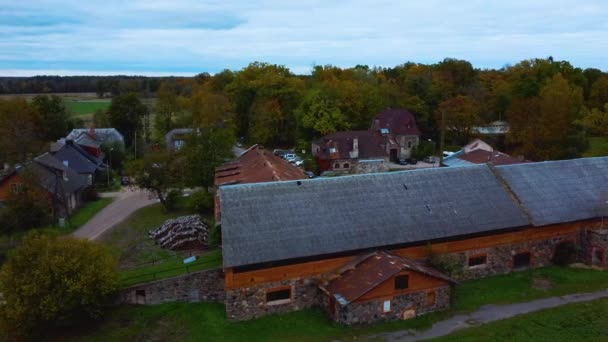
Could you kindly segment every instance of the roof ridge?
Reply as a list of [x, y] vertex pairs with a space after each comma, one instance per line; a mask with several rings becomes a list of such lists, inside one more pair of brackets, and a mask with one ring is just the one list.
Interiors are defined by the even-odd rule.
[[[492, 173], [497, 179], [501, 185], [521, 209], [524, 213], [530, 225], [535, 225], [532, 214], [530, 212], [523, 202], [512, 188], [505, 178], [502, 176], [495, 166], [487, 162], [486, 165]], [[520, 165], [519, 163], [515, 165]]]

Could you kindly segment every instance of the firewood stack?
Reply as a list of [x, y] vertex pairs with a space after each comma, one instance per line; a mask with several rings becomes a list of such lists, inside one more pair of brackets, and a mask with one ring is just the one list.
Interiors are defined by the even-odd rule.
[[163, 248], [171, 250], [180, 250], [203, 249], [208, 248], [209, 234], [209, 226], [203, 221], [199, 215], [192, 215], [179, 217], [175, 219], [168, 220], [161, 226], [153, 230], [149, 231], [149, 235]]

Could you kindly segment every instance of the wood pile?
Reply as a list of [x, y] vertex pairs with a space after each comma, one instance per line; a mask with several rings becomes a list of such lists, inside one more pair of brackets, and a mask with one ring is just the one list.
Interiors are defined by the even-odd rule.
[[175, 219], [167, 220], [164, 224], [157, 228], [149, 231], [149, 236], [153, 239], [163, 248], [171, 250], [180, 250], [203, 249], [208, 247], [210, 228], [202, 219], [199, 215], [192, 215], [179, 217]]

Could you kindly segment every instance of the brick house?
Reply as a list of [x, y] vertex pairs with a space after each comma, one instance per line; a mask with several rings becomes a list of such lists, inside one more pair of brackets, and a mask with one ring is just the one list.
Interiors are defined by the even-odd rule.
[[[606, 264], [608, 240], [599, 209], [605, 206], [602, 194], [608, 193], [608, 157], [496, 166], [484, 164], [458, 168], [440, 168], [291, 181], [222, 186], [220, 192], [222, 215], [223, 262], [226, 312], [230, 320], [245, 320], [276, 313], [283, 313], [311, 307], [323, 307], [335, 321], [350, 324], [409, 318], [448, 306], [451, 282], [513, 272], [518, 269], [550, 265], [557, 247], [571, 242], [580, 248], [581, 259], [600, 266]], [[431, 254], [449, 258], [456, 267], [449, 275], [431, 267], [428, 259]]]
[[321, 171], [329, 170], [342, 173], [362, 173], [388, 171], [387, 161], [395, 161], [399, 158], [406, 158], [410, 157], [414, 147], [418, 145], [420, 133], [413, 113], [405, 109], [387, 109], [376, 116], [371, 125], [369, 130], [359, 131], [340, 131], [325, 136], [312, 143], [312, 152], [319, 164]]

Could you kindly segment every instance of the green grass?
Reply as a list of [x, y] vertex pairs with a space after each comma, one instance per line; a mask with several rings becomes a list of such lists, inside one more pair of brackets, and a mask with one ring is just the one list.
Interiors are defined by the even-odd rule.
[[608, 137], [590, 137], [589, 140], [589, 149], [582, 155], [585, 157], [595, 157], [608, 156]]
[[88, 115], [92, 114], [98, 110], [104, 110], [110, 107], [110, 101], [106, 100], [70, 100], [66, 99], [65, 104], [69, 112], [74, 116], [79, 116]]
[[[139, 340], [157, 339], [161, 340], [214, 341], [306, 341], [357, 340], [367, 337], [378, 338], [377, 333], [409, 329], [428, 329], [436, 322], [447, 318], [457, 313], [475, 310], [484, 304], [506, 304], [571, 293], [593, 291], [608, 287], [608, 272], [582, 269], [551, 267], [541, 269], [521, 272], [466, 282], [457, 285], [454, 296], [452, 309], [428, 314], [409, 321], [396, 321], [365, 326], [345, 327], [332, 322], [321, 310], [313, 309], [281, 315], [273, 315], [250, 321], [234, 323], [225, 320], [224, 305], [203, 303], [196, 304], [174, 303], [151, 306], [122, 306], [109, 313], [105, 319], [94, 327], [89, 327], [75, 339], [87, 341], [127, 341], [135, 338]], [[565, 327], [564, 336], [576, 336], [578, 327], [573, 323], [572, 327]], [[603, 308], [603, 321], [595, 322], [598, 326], [608, 327], [607, 318], [608, 308]], [[503, 330], [504, 336], [508, 341], [510, 335], [519, 336], [517, 331]], [[589, 332], [596, 335], [581, 335], [589, 337], [598, 336], [594, 325]], [[523, 322], [536, 320], [528, 318], [520, 320]], [[539, 334], [543, 334], [546, 330], [539, 328]], [[577, 324], [584, 322], [577, 317]], [[495, 333], [491, 327], [487, 333]], [[481, 340], [495, 340], [490, 337]], [[529, 317], [536, 317], [534, 313]], [[537, 337], [545, 335], [533, 335]], [[604, 306], [608, 303], [603, 301]]]
[[479, 327], [466, 329], [432, 341], [569, 341], [608, 341], [608, 298], [594, 301], [567, 305], [556, 308], [549, 309], [483, 325]]
[[112, 202], [113, 198], [100, 198], [100, 199], [86, 203], [70, 218], [70, 223], [66, 222], [66, 226], [60, 227], [55, 225], [43, 227], [36, 229], [42, 232], [53, 235], [61, 235], [70, 233], [82, 226], [100, 211]]

